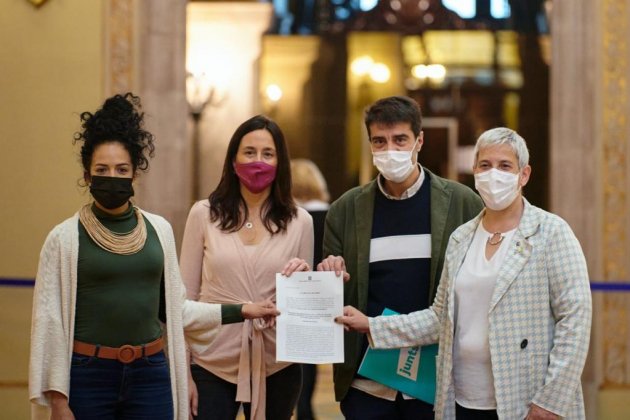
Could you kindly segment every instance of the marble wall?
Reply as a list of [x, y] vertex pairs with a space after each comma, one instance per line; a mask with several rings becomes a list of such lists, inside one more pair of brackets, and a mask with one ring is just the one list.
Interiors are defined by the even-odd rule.
[[[630, 189], [630, 157], [628, 151], [630, 136], [630, 87], [628, 83], [630, 75], [630, 2], [626, 0], [598, 0], [591, 2], [553, 2], [552, 15], [551, 147], [551, 210], [562, 216], [571, 224], [585, 251], [592, 282], [605, 283], [627, 282], [630, 265], [630, 210], [628, 200]], [[589, 418], [620, 418], [629, 411], [622, 408], [620, 396], [630, 397], [630, 298], [629, 293], [594, 291], [594, 311], [591, 350], [584, 377]]]

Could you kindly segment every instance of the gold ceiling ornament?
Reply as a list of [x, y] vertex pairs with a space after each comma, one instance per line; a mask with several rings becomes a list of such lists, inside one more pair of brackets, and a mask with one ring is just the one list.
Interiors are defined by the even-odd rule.
[[47, 0], [28, 0], [30, 3], [37, 7], [41, 7]]

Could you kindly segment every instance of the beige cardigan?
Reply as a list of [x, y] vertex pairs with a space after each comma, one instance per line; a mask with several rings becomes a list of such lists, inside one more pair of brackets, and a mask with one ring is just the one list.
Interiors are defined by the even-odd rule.
[[[49, 233], [41, 252], [33, 299], [29, 377], [29, 396], [32, 403], [32, 418], [50, 418], [49, 402], [43, 393], [50, 391], [56, 391], [69, 396], [69, 378], [74, 332], [77, 280], [77, 267], [79, 242], [78, 213], [57, 226]], [[164, 218], [143, 211], [143, 214], [155, 229], [164, 252], [165, 298], [167, 319], [164, 328], [166, 334], [174, 409], [174, 418], [178, 420], [188, 420], [187, 367], [183, 329], [188, 334], [200, 340], [211, 342], [216, 337], [221, 321], [220, 305], [206, 304], [185, 300], [185, 290], [182, 284], [178, 265], [174, 238], [170, 224]]]
[[[311, 264], [313, 256], [313, 228], [311, 216], [302, 208], [298, 208], [297, 216], [288, 225], [286, 232], [268, 236], [255, 246], [245, 247], [237, 233], [225, 233], [210, 221], [208, 200], [202, 200], [193, 205], [187, 221], [180, 258], [182, 276], [188, 292], [188, 298], [204, 302], [235, 303], [253, 302], [275, 297], [275, 276], [291, 258], [299, 257]], [[275, 362], [275, 329], [259, 328], [256, 323], [246, 319], [244, 323], [224, 325], [213, 343], [203, 342], [186, 337], [190, 346], [193, 362], [226, 381], [237, 384], [237, 401], [252, 402], [252, 419], [264, 418], [265, 408], [265, 378], [290, 364]]]

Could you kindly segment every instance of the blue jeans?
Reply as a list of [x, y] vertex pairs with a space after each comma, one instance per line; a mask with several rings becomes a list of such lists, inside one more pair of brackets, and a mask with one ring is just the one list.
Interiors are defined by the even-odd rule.
[[85, 356], [74, 353], [72, 357], [69, 406], [77, 420], [90, 419], [147, 419], [172, 420], [174, 416], [168, 361], [163, 351], [156, 354], [138, 359], [128, 364], [124, 364], [116, 360], [103, 359], [92, 356]]

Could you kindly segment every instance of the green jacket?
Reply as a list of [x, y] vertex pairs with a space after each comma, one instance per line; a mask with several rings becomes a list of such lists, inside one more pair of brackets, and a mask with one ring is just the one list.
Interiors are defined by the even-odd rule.
[[[369, 184], [351, 189], [332, 204], [327, 215], [323, 241], [323, 255], [343, 256], [347, 271], [351, 276], [344, 288], [344, 304], [353, 306], [365, 313], [367, 306], [370, 246], [375, 195], [378, 188], [377, 180], [373, 180]], [[429, 294], [432, 302], [441, 274], [447, 244], [451, 233], [462, 224], [476, 216], [483, 209], [483, 202], [475, 192], [462, 184], [439, 177], [424, 169], [431, 182], [431, 245], [432, 249]], [[361, 335], [355, 332], [346, 332], [345, 337], [345, 363], [334, 365], [335, 394], [337, 401], [341, 401], [345, 396], [358, 368], [361, 349]]]

